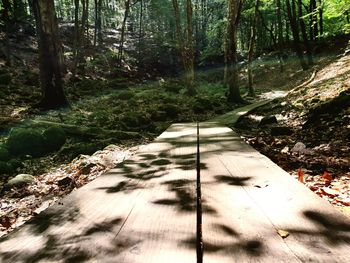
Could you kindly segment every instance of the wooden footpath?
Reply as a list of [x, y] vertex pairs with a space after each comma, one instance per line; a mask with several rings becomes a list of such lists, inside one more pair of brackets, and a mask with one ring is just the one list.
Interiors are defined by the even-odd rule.
[[[196, 147], [197, 133], [196, 124], [174, 124], [152, 143], [141, 148], [135, 156], [83, 187], [75, 191], [55, 205], [40, 214], [20, 228], [0, 241], [0, 262], [64, 262], [175, 263], [198, 262], [196, 251], [199, 240], [197, 234], [197, 200]], [[203, 262], [269, 262], [350, 262], [350, 220], [312, 192], [268, 159], [243, 142], [232, 130], [215, 122], [200, 123], [200, 149], [202, 222]], [[278, 233], [279, 229], [288, 232], [288, 237], [282, 238]]]

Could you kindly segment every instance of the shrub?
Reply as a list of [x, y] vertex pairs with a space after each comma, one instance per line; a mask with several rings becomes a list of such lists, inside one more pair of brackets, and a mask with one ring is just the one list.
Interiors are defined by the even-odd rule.
[[36, 157], [43, 156], [45, 153], [45, 141], [43, 135], [39, 132], [35, 130], [31, 129], [18, 128], [20, 129], [15, 129], [11, 131], [9, 138], [7, 140], [6, 145], [8, 149], [11, 154], [16, 156], [25, 155], [30, 155]]
[[47, 151], [50, 152], [59, 150], [65, 143], [66, 141], [66, 135], [64, 131], [61, 127], [52, 126], [45, 130], [42, 135], [43, 135], [45, 142], [45, 146]]

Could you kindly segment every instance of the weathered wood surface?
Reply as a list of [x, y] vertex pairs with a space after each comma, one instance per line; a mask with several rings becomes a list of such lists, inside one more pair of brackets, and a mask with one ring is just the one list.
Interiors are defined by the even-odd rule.
[[[63, 199], [62, 204], [55, 205], [0, 242], [0, 262], [170, 262], [196, 262], [196, 173], [195, 169], [196, 139], [196, 124], [175, 124], [151, 144], [143, 148], [133, 158]], [[221, 126], [217, 123], [202, 123], [200, 131], [201, 143], [201, 168], [203, 215], [204, 262], [350, 262], [350, 220], [339, 212], [265, 157], [243, 142], [231, 129]], [[290, 235], [284, 239], [277, 234], [278, 229], [288, 231]]]
[[173, 125], [155, 141], [140, 150], [135, 156], [99, 178], [74, 192], [62, 200], [61, 203], [50, 208], [0, 242], [0, 262], [126, 262], [174, 262], [196, 262], [195, 244], [196, 230], [196, 180], [195, 164], [196, 143], [196, 129], [193, 123], [183, 125]]
[[[231, 129], [219, 126], [215, 124], [208, 123], [201, 126], [201, 163], [206, 169], [202, 169], [202, 196], [204, 204], [209, 212], [203, 214], [204, 262], [345, 262], [350, 262], [350, 220], [334, 208], [326, 201], [316, 195], [268, 159], [243, 142]], [[287, 238], [283, 239], [278, 235], [277, 230], [285, 230], [290, 234]]]

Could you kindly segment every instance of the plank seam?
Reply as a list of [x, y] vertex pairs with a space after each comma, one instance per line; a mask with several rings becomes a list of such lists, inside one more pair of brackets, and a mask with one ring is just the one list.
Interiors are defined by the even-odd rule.
[[197, 254], [197, 263], [202, 263], [203, 261], [203, 249], [202, 228], [202, 208], [201, 191], [201, 187], [200, 166], [200, 143], [199, 128], [199, 124], [197, 121], [197, 153], [196, 160], [197, 180], [197, 238], [196, 250]]

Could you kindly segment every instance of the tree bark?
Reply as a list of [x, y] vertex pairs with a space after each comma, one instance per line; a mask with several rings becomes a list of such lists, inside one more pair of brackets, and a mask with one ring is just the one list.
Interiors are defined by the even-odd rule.
[[224, 75], [225, 83], [228, 88], [228, 93], [227, 97], [229, 102], [240, 103], [244, 102], [241, 96], [238, 81], [237, 56], [237, 28], [239, 21], [241, 10], [243, 4], [243, 0], [236, 1], [234, 0], [228, 0], [227, 26], [226, 30], [225, 47], [225, 71]]
[[73, 53], [74, 61], [73, 70], [73, 74], [75, 74], [79, 60], [80, 52], [80, 45], [81, 41], [80, 37], [81, 37], [80, 33], [79, 20], [79, 0], [74, 0], [74, 48]]
[[323, 0], [318, 0], [319, 6], [319, 35], [320, 33], [319, 37], [320, 39], [323, 35], [324, 28], [323, 23]]
[[186, 32], [183, 36], [182, 30], [180, 14], [179, 6], [177, 0], [172, 0], [174, 10], [176, 27], [176, 31], [178, 43], [180, 47], [180, 50], [185, 72], [185, 78], [187, 86], [187, 90], [190, 95], [194, 95], [196, 92], [194, 85], [195, 78], [194, 67], [194, 52], [193, 27], [192, 23], [193, 13], [192, 4], [191, 0], [186, 0], [186, 15], [187, 23]]
[[293, 1], [287, 0], [286, 0], [286, 4], [288, 17], [290, 22], [291, 31], [292, 31], [294, 47], [300, 62], [301, 66], [303, 70], [307, 70], [308, 66], [304, 59], [303, 53], [301, 47], [300, 48], [299, 28], [297, 21], [295, 6], [295, 0], [290, 0]]
[[284, 41], [283, 34], [282, 11], [282, 9], [281, 0], [276, 0], [276, 8], [277, 22], [278, 40], [278, 58], [280, 66], [280, 71], [281, 73], [284, 72], [283, 50]]
[[130, 0], [126, 0], [125, 3], [125, 8], [123, 21], [121, 31], [121, 36], [119, 48], [118, 59], [120, 66], [122, 61], [123, 55], [123, 50], [125, 34], [126, 25], [127, 19], [129, 15], [130, 5]]
[[308, 38], [306, 30], [306, 26], [303, 17], [303, 13], [302, 8], [303, 8], [302, 4], [302, 0], [298, 0], [298, 18], [302, 35], [303, 41], [306, 49], [308, 61], [308, 65], [311, 66], [313, 63], [312, 53], [312, 49], [309, 41]]
[[12, 64], [11, 48], [9, 36], [10, 32], [10, 12], [12, 11], [12, 7], [10, 1], [8, 0], [3, 0], [1, 1], [2, 5], [1, 15], [1, 19], [4, 23], [5, 39], [5, 47], [6, 65], [11, 66]]
[[255, 93], [253, 85], [253, 79], [252, 64], [254, 52], [254, 50], [256, 42], [256, 38], [257, 24], [259, 13], [259, 9], [260, 1], [256, 0], [255, 7], [254, 16], [253, 14], [251, 29], [251, 35], [249, 43], [248, 56], [248, 63], [247, 68], [248, 66], [248, 83], [249, 95], [254, 97]]
[[37, 28], [38, 42], [39, 47], [40, 79], [42, 91], [42, 99], [38, 106], [47, 109], [52, 109], [67, 105], [68, 103], [64, 93], [61, 73], [62, 67], [62, 47], [60, 39], [59, 40], [58, 25], [55, 10], [54, 0], [39, 0], [33, 1], [33, 5]]

